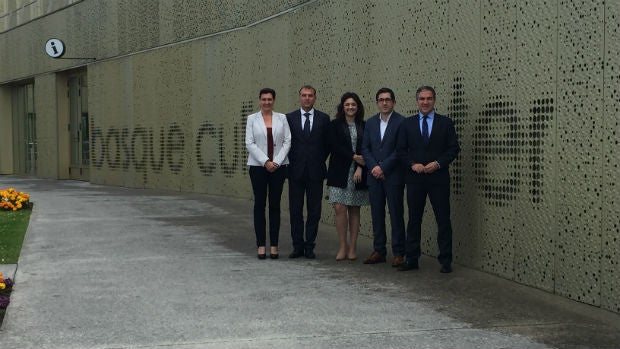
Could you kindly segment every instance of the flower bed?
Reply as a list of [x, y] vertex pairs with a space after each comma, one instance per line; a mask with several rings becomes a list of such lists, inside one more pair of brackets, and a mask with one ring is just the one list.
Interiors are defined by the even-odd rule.
[[13, 284], [12, 280], [10, 278], [4, 279], [3, 275], [0, 271], [0, 309], [4, 309], [8, 306], [9, 302], [8, 297], [12, 288]]
[[6, 309], [10, 302], [10, 296], [12, 289], [13, 285], [13, 281], [9, 278], [4, 278], [0, 271], [0, 326], [3, 320]]
[[29, 195], [23, 192], [16, 191], [14, 188], [9, 188], [0, 190], [0, 210], [9, 210], [16, 211], [22, 209], [26, 209], [31, 207], [29, 199], [30, 199]]

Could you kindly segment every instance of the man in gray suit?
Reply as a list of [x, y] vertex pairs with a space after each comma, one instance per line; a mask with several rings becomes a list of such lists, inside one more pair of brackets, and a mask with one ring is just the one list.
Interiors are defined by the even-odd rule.
[[385, 263], [387, 254], [386, 245], [385, 207], [386, 201], [390, 215], [392, 251], [394, 258], [392, 264], [393, 268], [403, 265], [405, 250], [405, 233], [403, 199], [404, 193], [404, 167], [397, 155], [396, 148], [398, 131], [404, 117], [394, 111], [395, 99], [394, 92], [388, 88], [380, 88], [376, 94], [376, 101], [379, 113], [367, 120], [363, 138], [362, 153], [369, 172], [367, 181], [369, 188], [373, 233], [373, 253], [364, 260], [364, 264], [370, 264]]

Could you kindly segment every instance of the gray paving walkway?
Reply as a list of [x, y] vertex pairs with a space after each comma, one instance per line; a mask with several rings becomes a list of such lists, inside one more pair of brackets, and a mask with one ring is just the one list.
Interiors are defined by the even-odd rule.
[[[11, 186], [30, 193], [35, 204], [16, 274], [16, 284], [5, 321], [0, 331], [0, 348], [405, 348], [620, 348], [620, 316], [457, 265], [453, 274], [440, 274], [435, 259], [422, 258], [420, 271], [397, 273], [388, 265], [367, 266], [360, 262], [335, 262], [334, 255], [337, 244], [333, 227], [324, 224], [320, 229], [316, 260], [256, 260], [252, 229], [251, 201], [196, 194], [102, 186], [83, 182], [28, 179], [0, 176], [0, 187]], [[290, 253], [287, 215], [283, 214], [282, 255]], [[361, 237], [359, 255], [371, 252], [371, 239]]]

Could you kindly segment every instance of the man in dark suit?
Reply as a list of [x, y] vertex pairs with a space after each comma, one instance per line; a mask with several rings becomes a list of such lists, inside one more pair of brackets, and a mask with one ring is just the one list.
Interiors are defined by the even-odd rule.
[[[300, 109], [286, 114], [292, 137], [291, 147], [288, 154], [289, 164], [289, 198], [291, 233], [293, 245], [293, 251], [288, 258], [297, 258], [303, 256], [310, 259], [315, 259], [314, 251], [321, 211], [321, 202], [323, 194], [323, 182], [326, 176], [326, 160], [329, 153], [328, 140], [330, 117], [326, 114], [313, 108], [316, 98], [316, 91], [312, 86], [306, 85], [299, 90]], [[305, 226], [305, 240], [304, 237], [304, 219], [303, 215], [304, 195], [307, 201], [307, 214]]]
[[432, 205], [438, 229], [437, 241], [439, 249], [438, 261], [441, 265], [441, 273], [450, 273], [452, 269], [452, 231], [450, 215], [450, 184], [449, 165], [457, 156], [460, 149], [453, 121], [449, 118], [435, 112], [435, 90], [429, 86], [422, 86], [415, 92], [419, 113], [408, 118], [402, 123], [398, 139], [398, 153], [407, 166], [406, 182], [407, 186], [407, 200], [409, 211], [409, 221], [407, 226], [406, 263], [399, 267], [398, 271], [406, 271], [418, 268], [418, 260], [421, 254], [420, 244], [421, 238], [421, 226], [427, 195]]
[[367, 179], [369, 190], [373, 231], [373, 253], [364, 260], [364, 264], [385, 263], [387, 253], [386, 246], [385, 207], [387, 201], [392, 231], [391, 240], [393, 257], [392, 266], [397, 267], [404, 263], [405, 241], [404, 210], [403, 206], [404, 184], [404, 167], [397, 155], [396, 148], [398, 131], [404, 117], [394, 111], [395, 99], [394, 92], [388, 88], [380, 88], [376, 94], [376, 101], [379, 113], [367, 120], [363, 138], [362, 153], [369, 173]]

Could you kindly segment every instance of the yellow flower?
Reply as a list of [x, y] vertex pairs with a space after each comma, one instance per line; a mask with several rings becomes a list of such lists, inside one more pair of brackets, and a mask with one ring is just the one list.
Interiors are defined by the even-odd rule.
[[25, 193], [17, 191], [13, 188], [8, 188], [0, 190], [0, 209], [17, 211], [17, 210], [29, 207], [29, 195]]

